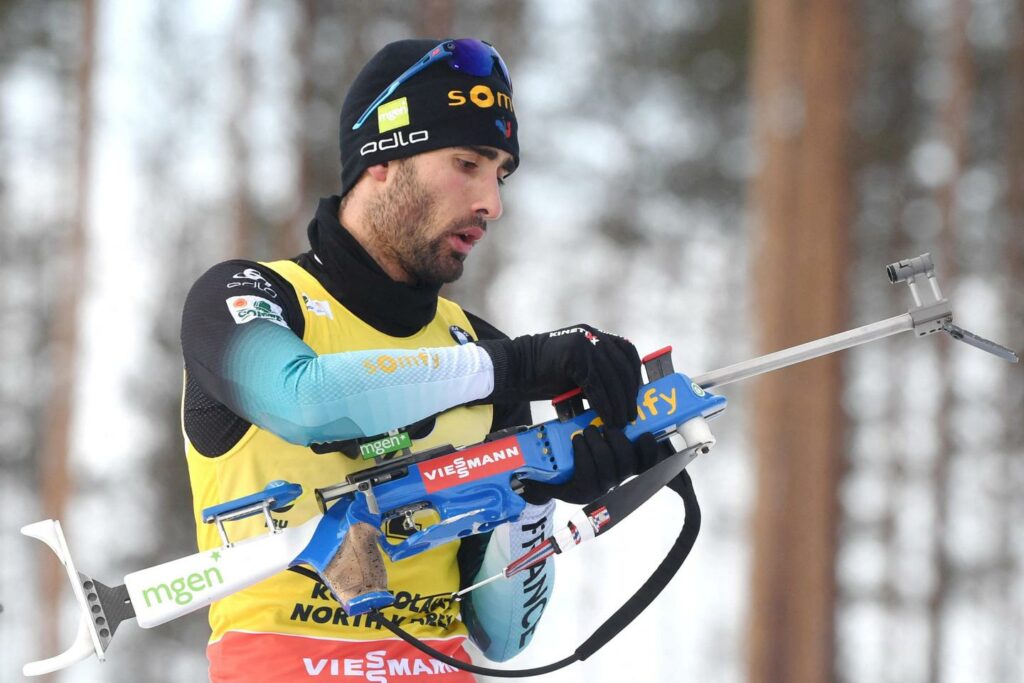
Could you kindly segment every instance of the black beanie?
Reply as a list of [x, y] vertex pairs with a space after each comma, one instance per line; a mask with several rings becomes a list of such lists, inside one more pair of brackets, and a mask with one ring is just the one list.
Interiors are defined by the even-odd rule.
[[343, 103], [340, 119], [340, 142], [342, 173], [342, 196], [348, 193], [369, 166], [445, 147], [477, 145], [494, 147], [512, 154], [515, 165], [519, 165], [518, 130], [510, 90], [497, 67], [487, 77], [478, 77], [453, 70], [448, 60], [442, 60], [415, 74], [369, 115], [360, 128], [353, 131], [353, 126], [369, 105], [390, 83], [441, 42], [433, 39], [407, 39], [388, 44], [370, 60], [355, 79]]

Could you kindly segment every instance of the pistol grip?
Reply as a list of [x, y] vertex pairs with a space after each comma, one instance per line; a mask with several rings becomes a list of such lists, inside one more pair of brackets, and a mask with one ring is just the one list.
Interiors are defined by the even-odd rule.
[[334, 595], [342, 605], [347, 614], [354, 615], [391, 605], [395, 600], [387, 588], [387, 574], [378, 542], [379, 530], [365, 522], [354, 522], [350, 526], [340, 547], [321, 574]]

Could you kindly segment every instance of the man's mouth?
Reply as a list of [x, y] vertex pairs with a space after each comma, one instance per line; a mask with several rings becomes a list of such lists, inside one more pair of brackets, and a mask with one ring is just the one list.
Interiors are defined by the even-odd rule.
[[449, 234], [449, 241], [457, 253], [465, 255], [469, 253], [472, 249], [475, 243], [483, 238], [485, 234], [484, 228], [474, 225], [458, 229]]

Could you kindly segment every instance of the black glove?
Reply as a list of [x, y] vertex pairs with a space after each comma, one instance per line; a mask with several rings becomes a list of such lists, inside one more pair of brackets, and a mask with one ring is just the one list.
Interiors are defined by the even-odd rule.
[[639, 354], [628, 340], [582, 324], [552, 332], [523, 336], [514, 339], [482, 340], [475, 342], [490, 355], [494, 368], [494, 389], [489, 398], [494, 401], [513, 401], [549, 399], [578, 387], [606, 424], [622, 428], [637, 417], [636, 397], [641, 383]]
[[594, 500], [630, 476], [644, 472], [662, 460], [669, 452], [662, 449], [651, 433], [642, 434], [635, 442], [630, 442], [621, 430], [613, 427], [606, 427], [603, 432], [594, 426], [589, 426], [573, 438], [574, 462], [574, 477], [565, 484], [552, 485], [530, 480], [521, 480], [524, 486], [522, 497], [530, 504], [543, 505], [553, 498], [575, 504], [585, 504]]

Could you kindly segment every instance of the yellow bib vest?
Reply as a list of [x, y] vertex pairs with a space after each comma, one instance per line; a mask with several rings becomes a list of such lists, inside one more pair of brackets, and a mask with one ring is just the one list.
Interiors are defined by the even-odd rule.
[[[277, 528], [299, 525], [320, 512], [315, 499], [314, 489], [343, 481], [347, 475], [370, 466], [373, 461], [351, 458], [339, 453], [319, 454], [304, 446], [292, 444], [254, 424], [230, 450], [215, 458], [204, 457], [185, 438], [199, 550], [214, 549], [222, 544], [215, 526], [202, 523], [201, 509], [258, 491], [273, 480], [301, 483], [304, 492], [289, 509], [272, 513]], [[286, 571], [212, 604], [210, 609], [211, 643], [217, 642], [229, 631], [269, 633], [355, 641], [384, 640], [392, 635], [362, 617], [348, 617], [321, 584], [296, 572]], [[303, 307], [305, 326], [303, 341], [319, 354], [378, 349], [411, 349], [456, 345], [449, 328], [454, 324], [476, 335], [461, 307], [440, 297], [434, 319], [417, 333], [407, 338], [390, 337], [363, 322], [333, 298], [315, 278], [295, 263], [279, 261], [266, 264], [290, 283]], [[459, 544], [454, 542], [393, 564], [385, 557], [390, 588], [396, 597], [395, 607], [382, 611], [418, 638], [446, 638], [467, 633], [458, 616], [458, 605], [447, 598], [458, 588], [460, 579], [456, 556]], [[491, 406], [457, 407], [438, 416], [431, 434], [413, 441], [414, 452], [447, 443], [460, 446], [482, 441], [490, 429], [493, 415]], [[233, 542], [268, 532], [266, 522], [261, 515], [226, 524]], [[367, 372], [394, 372], [402, 363], [425, 362], [418, 354], [382, 354]], [[429, 523], [430, 511], [425, 511], [417, 523]]]

